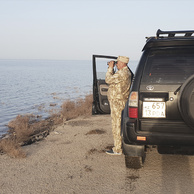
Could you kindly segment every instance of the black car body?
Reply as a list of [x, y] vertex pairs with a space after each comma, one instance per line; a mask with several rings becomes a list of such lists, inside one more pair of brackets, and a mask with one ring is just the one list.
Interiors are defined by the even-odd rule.
[[194, 39], [193, 35], [194, 31], [165, 31], [157, 30], [157, 36], [148, 38], [143, 50], [142, 56], [139, 62], [132, 85], [128, 102], [123, 112], [122, 121], [123, 151], [125, 155], [127, 167], [141, 166], [145, 158], [145, 148], [149, 145], [156, 145], [158, 149], [159, 153], [180, 154], [193, 154], [194, 138]]
[[[162, 154], [194, 154], [194, 35], [194, 31], [164, 31], [158, 30], [155, 37], [148, 37], [145, 45], [142, 51], [142, 55], [138, 64], [131, 86], [129, 99], [122, 113], [121, 131], [123, 150], [125, 157], [126, 166], [130, 168], [140, 168], [145, 160], [146, 152], [146, 148], [150, 146], [157, 146], [158, 152]], [[114, 59], [117, 57], [97, 55], [93, 55], [93, 75], [94, 79], [93, 84], [93, 114], [106, 114], [110, 113], [109, 105], [106, 94], [108, 87], [104, 79], [98, 79], [96, 75], [96, 57]]]

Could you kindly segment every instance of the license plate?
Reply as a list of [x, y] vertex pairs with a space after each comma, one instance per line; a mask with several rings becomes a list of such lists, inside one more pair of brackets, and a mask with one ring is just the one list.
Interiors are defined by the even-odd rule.
[[147, 118], [166, 118], [166, 107], [165, 102], [143, 102], [143, 110], [142, 117]]

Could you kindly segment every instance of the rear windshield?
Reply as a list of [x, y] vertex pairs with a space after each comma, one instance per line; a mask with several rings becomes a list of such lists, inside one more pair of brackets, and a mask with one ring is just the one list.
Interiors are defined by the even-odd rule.
[[170, 48], [172, 49], [151, 50], [148, 57], [145, 67], [142, 79], [143, 82], [148, 83], [156, 84], [171, 83], [182, 83], [189, 77], [193, 74], [194, 74], [194, 48], [178, 48], [180, 49]]

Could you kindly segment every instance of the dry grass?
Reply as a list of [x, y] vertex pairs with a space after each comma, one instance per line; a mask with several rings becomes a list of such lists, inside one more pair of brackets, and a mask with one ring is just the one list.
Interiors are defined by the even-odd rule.
[[[17, 158], [25, 157], [26, 155], [20, 146], [30, 144], [36, 141], [40, 140], [44, 138], [43, 136], [45, 136], [49, 134], [44, 131], [49, 131], [52, 124], [50, 126], [51, 121], [49, 120], [38, 120], [38, 118], [33, 115], [27, 115], [21, 116], [23, 115], [18, 115], [15, 119], [8, 123], [9, 130], [8, 135], [10, 135], [6, 138], [5, 138], [0, 141], [0, 152], [5, 153], [6, 153], [12, 157]], [[39, 135], [41, 134], [42, 136]]]
[[88, 95], [83, 99], [79, 99], [75, 101], [65, 101], [62, 106], [62, 109], [61, 114], [63, 118], [63, 120], [68, 120], [76, 118], [80, 116], [87, 116], [91, 115], [92, 109], [91, 110], [92, 104], [92, 99], [93, 101], [92, 95]]
[[23, 115], [18, 115], [15, 119], [8, 123], [8, 127], [10, 128], [10, 131], [8, 132], [12, 133], [12, 134], [15, 138], [18, 143], [22, 142], [23, 141], [27, 141], [28, 137], [32, 135], [33, 134], [33, 130], [30, 125], [30, 121], [31, 121], [31, 123], [34, 118], [33, 114], [32, 116], [26, 116], [28, 115], [22, 116]]
[[29, 144], [31, 140], [32, 136], [33, 136], [42, 132], [50, 129], [51, 120], [50, 119], [46, 120], [39, 120], [36, 116], [32, 115], [27, 115], [21, 116], [23, 115], [18, 115], [15, 119], [8, 123], [8, 127], [10, 128], [10, 133], [15, 139], [17, 143], [22, 144]]
[[21, 145], [26, 145], [42, 139], [49, 134], [49, 132], [53, 126], [57, 125], [62, 124], [64, 120], [68, 120], [76, 118], [80, 116], [87, 116], [91, 115], [92, 109], [91, 111], [92, 103], [92, 95], [88, 95], [83, 99], [81, 99], [73, 101], [65, 101], [62, 106], [61, 110], [52, 114], [50, 118], [45, 120], [40, 120], [40, 118], [36, 116], [32, 115], [18, 115], [15, 119], [8, 123], [9, 130], [9, 134], [8, 138], [1, 139], [0, 144], [0, 152], [2, 153], [6, 153], [12, 157], [17, 158], [21, 158], [26, 156], [26, 155], [23, 150], [22, 151]]
[[26, 157], [26, 154], [25, 153], [16, 141], [17, 140], [15, 140], [11, 138], [6, 138], [8, 139], [2, 139], [0, 142], [0, 150], [2, 153], [6, 153], [10, 156], [14, 158], [22, 158]]

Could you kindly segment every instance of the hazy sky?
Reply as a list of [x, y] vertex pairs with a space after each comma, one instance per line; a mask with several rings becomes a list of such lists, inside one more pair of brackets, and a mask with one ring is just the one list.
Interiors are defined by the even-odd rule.
[[194, 30], [194, 0], [182, 0], [0, 0], [0, 59], [57, 59], [61, 60], [66, 59], [91, 59], [92, 54], [116, 55], [124, 55], [128, 56], [133, 60], [138, 60], [141, 55], [141, 51], [145, 43], [145, 37], [155, 35], [158, 29], [165, 30]]

